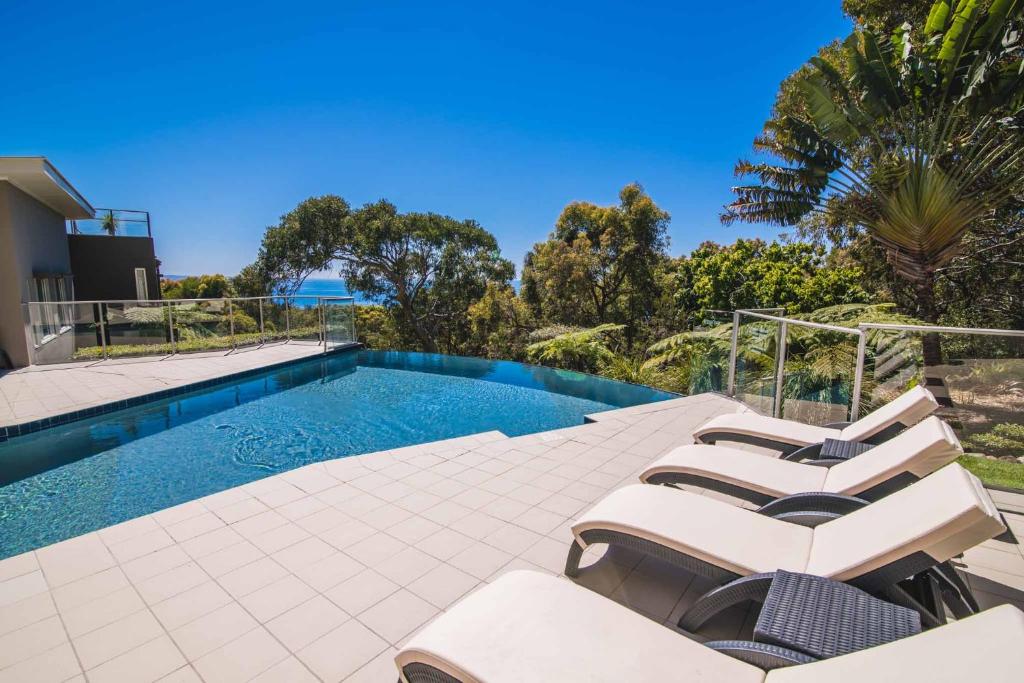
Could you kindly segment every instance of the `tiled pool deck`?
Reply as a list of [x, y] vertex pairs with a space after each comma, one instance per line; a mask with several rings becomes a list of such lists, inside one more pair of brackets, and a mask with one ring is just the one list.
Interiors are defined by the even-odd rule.
[[287, 343], [240, 349], [236, 351], [187, 354], [157, 358], [149, 357], [35, 366], [9, 371], [0, 371], [0, 428], [93, 407], [204, 381], [228, 375], [321, 354], [324, 347], [310, 343]]
[[[0, 562], [0, 681], [366, 681], [394, 683], [394, 651], [416, 630], [474, 588], [512, 569], [527, 568], [560, 575], [571, 539], [571, 518], [615, 487], [635, 482], [638, 471], [667, 449], [687, 442], [694, 427], [715, 415], [745, 408], [720, 396], [707, 394], [596, 415], [596, 423], [510, 439], [496, 432], [326, 462], [291, 471]], [[624, 552], [587, 552], [590, 564], [578, 581], [668, 626], [710, 584], [663, 563]], [[1024, 535], [1024, 498], [994, 491], [1012, 532], [965, 555], [969, 578], [984, 606], [1011, 601], [1024, 608], [1024, 556], [1012, 533]], [[731, 638], [744, 630], [749, 615], [736, 610], [705, 635]]]

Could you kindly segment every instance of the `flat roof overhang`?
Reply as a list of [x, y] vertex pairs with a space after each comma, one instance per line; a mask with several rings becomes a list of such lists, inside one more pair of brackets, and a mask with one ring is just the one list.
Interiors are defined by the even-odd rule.
[[85, 219], [94, 218], [95, 211], [91, 204], [83, 197], [45, 157], [0, 157], [0, 181], [6, 181], [68, 219]]

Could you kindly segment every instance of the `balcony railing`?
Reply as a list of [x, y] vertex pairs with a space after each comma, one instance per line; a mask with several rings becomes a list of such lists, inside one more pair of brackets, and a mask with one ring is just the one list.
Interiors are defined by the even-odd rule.
[[[766, 414], [811, 424], [855, 420], [916, 385], [925, 385], [940, 401], [940, 413], [956, 430], [967, 449], [998, 455], [1024, 456], [1024, 359], [1024, 330], [1010, 330], [862, 323], [854, 328], [822, 324], [740, 309], [733, 313], [726, 393]], [[925, 362], [925, 340], [941, 349], [941, 362]]]
[[278, 343], [318, 344], [325, 350], [356, 342], [354, 299], [350, 297], [323, 297], [295, 295], [274, 297], [243, 297], [216, 299], [194, 299], [102, 301], [33, 302], [25, 304], [28, 335], [32, 343], [34, 364], [213, 351], [233, 351]]
[[97, 208], [94, 219], [73, 219], [68, 221], [68, 233], [86, 235], [141, 237], [152, 237], [150, 216], [149, 211], [116, 209], [101, 209]]

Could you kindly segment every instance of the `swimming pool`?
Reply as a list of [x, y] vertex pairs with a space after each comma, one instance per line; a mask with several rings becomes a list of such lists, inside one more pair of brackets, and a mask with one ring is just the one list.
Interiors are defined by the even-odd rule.
[[586, 414], [673, 398], [674, 394], [583, 374], [501, 361], [404, 352], [350, 351], [304, 361], [211, 388], [10, 439], [0, 445], [0, 559], [313, 462], [493, 430], [513, 436], [581, 424]]

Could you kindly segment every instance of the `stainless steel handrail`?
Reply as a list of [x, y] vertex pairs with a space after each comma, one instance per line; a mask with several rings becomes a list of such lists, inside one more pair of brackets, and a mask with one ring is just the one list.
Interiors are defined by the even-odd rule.
[[[264, 301], [283, 306], [285, 327], [284, 344], [293, 341], [291, 327], [292, 309], [317, 308], [318, 341], [323, 342], [326, 353], [326, 319], [322, 311], [325, 301], [346, 305], [347, 309], [355, 305], [355, 296], [326, 296], [295, 294], [283, 294], [266, 296], [242, 297], [158, 299], [131, 299], [36, 301], [25, 302], [27, 327], [26, 334], [38, 324], [38, 318], [47, 307], [57, 306], [59, 311], [69, 311], [66, 316], [77, 320], [78, 315], [70, 312], [76, 304], [95, 307], [91, 314], [92, 320], [87, 323], [84, 319], [71, 324], [96, 324], [100, 337], [101, 356], [105, 359], [110, 357], [107, 336], [111, 328], [108, 318], [108, 311], [116, 311], [117, 306], [161, 309], [166, 307], [167, 313], [163, 323], [172, 354], [177, 353], [180, 339], [174, 327], [177, 322], [174, 309], [178, 305], [204, 302], [218, 307], [219, 311], [227, 314], [228, 332], [231, 351], [236, 350], [238, 345], [235, 326], [235, 303], [257, 301], [259, 305], [258, 320], [258, 337], [260, 346], [267, 344], [270, 340], [267, 336]], [[351, 312], [346, 331], [354, 342], [356, 337], [354, 312]], [[45, 343], [34, 343], [33, 348], [37, 352]], [[307, 305], [307, 300], [314, 301], [313, 305]]]
[[784, 366], [787, 344], [786, 340], [789, 326], [794, 325], [858, 336], [857, 352], [850, 409], [850, 420], [857, 420], [859, 416], [867, 347], [867, 331], [872, 330], [901, 331], [925, 334], [949, 334], [1024, 337], [1024, 330], [1004, 330], [988, 328], [965, 328], [879, 323], [860, 323], [855, 327], [846, 327], [765, 314], [763, 309], [740, 309], [733, 312], [733, 324], [731, 337], [729, 369], [727, 392], [729, 396], [736, 396], [735, 378], [738, 349], [738, 337], [741, 315], [779, 323], [776, 360], [775, 395], [773, 399], [773, 416], [782, 417], [782, 389], [784, 381]]
[[[763, 313], [758, 309], [739, 309], [734, 313], [731, 343], [727, 391], [728, 395], [735, 397], [735, 386], [736, 364], [738, 352], [738, 337], [741, 315], [759, 319], [779, 323], [776, 345], [776, 368], [772, 415], [781, 418], [784, 400], [783, 393], [785, 377], [785, 361], [788, 343], [789, 326], [799, 326], [852, 335], [858, 337], [858, 348], [863, 347], [866, 333], [860, 329], [819, 323]], [[853, 394], [851, 401], [851, 415], [854, 420], [859, 413], [860, 394], [863, 378], [863, 363], [856, 365]]]
[[857, 326], [863, 329], [876, 329], [896, 331], [905, 331], [925, 333], [954, 334], [972, 334], [994, 336], [1001, 336], [1024, 337], [1024, 330], [1004, 330], [988, 328], [962, 328], [935, 326], [906, 325], [878, 323], [861, 323]]

